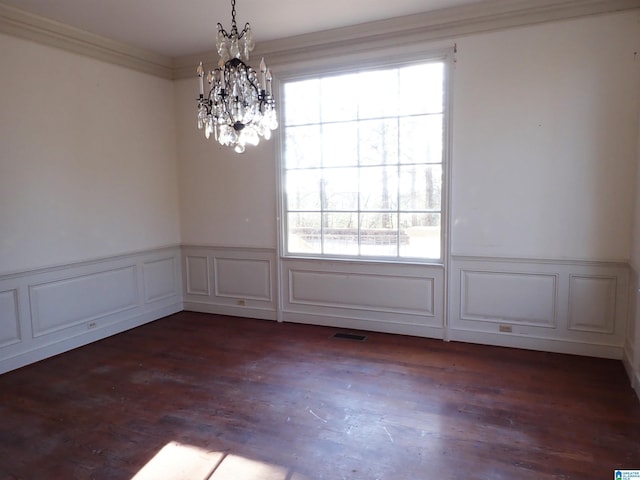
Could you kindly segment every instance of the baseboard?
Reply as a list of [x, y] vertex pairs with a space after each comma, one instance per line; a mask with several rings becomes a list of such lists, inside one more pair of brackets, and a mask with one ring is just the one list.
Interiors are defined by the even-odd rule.
[[180, 263], [180, 247], [176, 246], [121, 255], [0, 276], [0, 374], [81, 346], [183, 310], [182, 285]]
[[221, 315], [243, 317], [267, 320], [277, 320], [277, 315], [276, 311], [257, 308], [239, 306], [225, 305], [221, 305], [209, 303], [188, 301], [189, 302], [184, 302], [184, 310], [193, 312], [215, 314]]
[[412, 324], [407, 324], [392, 322], [388, 322], [377, 320], [369, 320], [358, 318], [351, 318], [343, 316], [336, 316], [289, 312], [282, 312], [282, 318], [284, 322], [334, 327], [342, 329], [346, 329], [405, 335], [439, 339], [444, 339], [444, 329], [435, 327]]
[[183, 298], [185, 309], [189, 311], [270, 320], [277, 320], [277, 279], [276, 254], [275, 250], [257, 248], [186, 245], [182, 247]]
[[632, 385], [633, 385], [634, 381], [634, 374], [635, 374], [633, 366], [633, 352], [627, 347], [624, 349], [622, 361], [625, 369]]
[[623, 360], [623, 348], [618, 346], [589, 343], [585, 343], [574, 341], [541, 338], [537, 337], [526, 337], [510, 334], [496, 334], [466, 330], [449, 329], [449, 340], [462, 342], [497, 346], [549, 352], [557, 353]]
[[52, 343], [38, 346], [30, 350], [19, 353], [12, 357], [0, 360], [0, 374], [19, 368], [74, 349], [88, 344], [123, 332], [128, 330], [179, 312], [183, 310], [182, 302], [178, 302], [174, 304], [125, 319], [112, 324], [108, 325]]
[[624, 355], [629, 289], [629, 269], [626, 263], [612, 262], [509, 258], [488, 258], [453, 256], [449, 273], [448, 324], [451, 340], [465, 342], [622, 360]]

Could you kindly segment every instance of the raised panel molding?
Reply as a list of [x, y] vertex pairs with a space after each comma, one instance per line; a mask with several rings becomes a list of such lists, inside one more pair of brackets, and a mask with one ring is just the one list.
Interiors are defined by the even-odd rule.
[[222, 297], [238, 299], [246, 299], [272, 301], [271, 286], [271, 262], [266, 259], [250, 259], [230, 258], [218, 256], [214, 257], [215, 293], [216, 297]]
[[452, 256], [451, 263], [449, 294], [449, 339], [455, 340], [520, 348], [621, 359], [625, 356], [629, 294], [629, 267], [625, 263], [558, 260]]
[[137, 274], [135, 265], [127, 267], [33, 285], [29, 287], [32, 315], [32, 323], [35, 338], [62, 329], [72, 327], [79, 324], [92, 321], [136, 307], [139, 300], [137, 285]]
[[632, 385], [640, 398], [640, 367], [640, 275], [638, 271], [638, 267], [633, 262], [630, 266], [629, 297], [628, 306], [629, 304], [628, 321], [625, 337], [626, 335], [625, 348], [623, 362]]
[[184, 288], [184, 309], [190, 311], [273, 320], [277, 320], [277, 283], [276, 254], [275, 250], [258, 248], [199, 246], [186, 245], [182, 247]]
[[491, 271], [461, 270], [460, 319], [467, 320], [519, 324], [551, 328], [555, 328], [556, 324], [557, 275]]
[[284, 321], [332, 326], [438, 338], [444, 338], [444, 266], [428, 264], [400, 264], [373, 262], [318, 260], [289, 258], [282, 260], [282, 317]]
[[377, 274], [336, 273], [319, 271], [290, 269], [289, 274], [289, 304], [312, 305], [363, 310], [375, 310], [385, 312], [418, 315], [435, 316], [434, 307], [434, 279], [430, 278]]
[[615, 277], [607, 277], [570, 275], [568, 328], [571, 330], [614, 334], [616, 293], [617, 282]]
[[178, 278], [177, 272], [176, 257], [170, 257], [143, 263], [143, 272], [145, 296], [145, 303], [149, 303], [168, 298], [179, 296], [176, 279]]
[[180, 256], [180, 246], [171, 246], [36, 270], [0, 276], [0, 373], [5, 372], [175, 313], [183, 309], [181, 280], [177, 268]]
[[[445, 310], [445, 268], [441, 265], [405, 265], [344, 261], [340, 262], [284, 258], [278, 266], [276, 250], [244, 248], [175, 246], [27, 272], [0, 276], [0, 369], [1, 373], [185, 309], [194, 311], [268, 319], [334, 326], [473, 342], [622, 359], [627, 339], [626, 364], [631, 378], [637, 383], [639, 371], [637, 345], [628, 341], [627, 315], [629, 299], [629, 269], [627, 264], [520, 259], [502, 259], [453, 256], [450, 263], [448, 306]], [[502, 322], [513, 326], [513, 332], [499, 332]], [[281, 271], [281, 286], [278, 282], [278, 267]]]
[[194, 256], [188, 255], [185, 257], [186, 279], [186, 293], [190, 295], [196, 295], [209, 296], [211, 292], [210, 287], [209, 263], [207, 256]]
[[17, 343], [21, 341], [21, 332], [18, 311], [18, 293], [17, 289], [0, 292], [0, 348]]

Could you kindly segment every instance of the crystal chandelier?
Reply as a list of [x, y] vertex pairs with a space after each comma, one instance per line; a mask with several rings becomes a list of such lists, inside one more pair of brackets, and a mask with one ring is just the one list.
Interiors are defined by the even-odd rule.
[[268, 140], [271, 136], [271, 131], [278, 127], [275, 104], [272, 89], [272, 75], [262, 58], [259, 73], [247, 64], [250, 52], [254, 49], [255, 45], [249, 22], [239, 33], [236, 22], [235, 0], [232, 0], [232, 29], [228, 33], [219, 22], [217, 26], [216, 48], [220, 57], [217, 67], [207, 73], [208, 94], [205, 98], [205, 71], [201, 61], [197, 69], [199, 80], [198, 119], [198, 128], [203, 129], [207, 140], [212, 134], [221, 145], [232, 146], [237, 153], [244, 153], [246, 144], [257, 145], [261, 136]]

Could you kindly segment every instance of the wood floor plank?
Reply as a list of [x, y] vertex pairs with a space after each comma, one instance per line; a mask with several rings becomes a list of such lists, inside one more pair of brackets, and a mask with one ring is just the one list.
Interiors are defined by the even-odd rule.
[[614, 468], [640, 469], [640, 403], [631, 388], [621, 363], [616, 361], [371, 333], [364, 342], [331, 338], [339, 329], [184, 312], [0, 376], [0, 479], [147, 479], [160, 469], [168, 480], [209, 478], [213, 480], [426, 479], [562, 479], [589, 480], [612, 478]]

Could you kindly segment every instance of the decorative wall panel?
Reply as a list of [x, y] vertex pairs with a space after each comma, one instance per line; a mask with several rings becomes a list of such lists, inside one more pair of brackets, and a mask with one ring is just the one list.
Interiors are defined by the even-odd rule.
[[372, 310], [419, 315], [434, 316], [434, 279], [430, 278], [374, 274], [333, 273], [329, 272], [297, 270], [291, 269], [289, 273], [289, 303], [366, 310]]
[[193, 246], [184, 246], [182, 249], [185, 268], [183, 275], [185, 287], [184, 298], [184, 308], [191, 311], [274, 320], [277, 318], [277, 281], [276, 254], [274, 250], [250, 248]]
[[179, 296], [176, 281], [179, 277], [177, 270], [177, 262], [175, 256], [143, 263], [143, 273], [145, 293], [145, 303], [148, 303], [171, 297]]
[[554, 327], [556, 323], [557, 276], [525, 273], [488, 272], [464, 270], [461, 273], [461, 318], [465, 320], [517, 323], [527, 325]]
[[570, 279], [569, 312], [568, 328], [572, 330], [613, 334], [614, 333], [617, 282], [615, 277], [602, 277], [571, 275]]
[[625, 263], [471, 257], [452, 257], [449, 291], [449, 339], [520, 348], [623, 359], [628, 305], [629, 269]]
[[209, 264], [206, 256], [188, 256], [185, 257], [186, 279], [186, 294], [193, 295], [200, 295], [209, 296], [210, 294]]
[[248, 299], [272, 301], [271, 288], [271, 265], [268, 259], [242, 259], [236, 258], [214, 257], [214, 264], [216, 296], [223, 297]]
[[282, 316], [285, 321], [326, 325], [347, 328], [387, 332], [438, 338], [444, 338], [444, 269], [443, 265], [398, 264], [394, 263], [295, 259], [282, 259], [281, 289], [283, 293], [282, 304]]
[[17, 289], [0, 292], [0, 348], [7, 345], [13, 344], [20, 341], [21, 336], [18, 312]]
[[137, 274], [135, 265], [128, 267], [39, 284], [31, 285], [30, 292], [33, 331], [35, 336], [45, 335], [54, 331], [94, 320], [126, 310], [135, 308], [139, 300], [139, 295], [137, 287]]
[[0, 276], [0, 373], [43, 359], [183, 310], [181, 277], [178, 270], [180, 251], [178, 246], [163, 248], [26, 272]]

